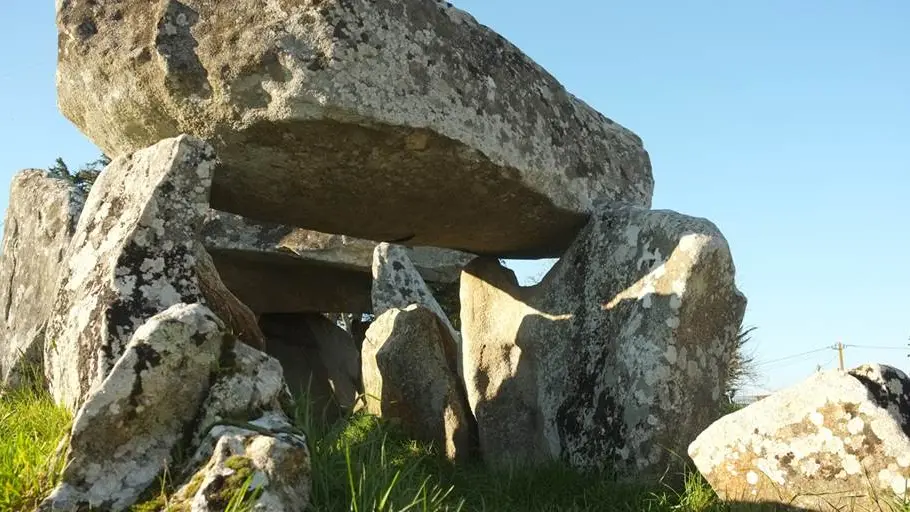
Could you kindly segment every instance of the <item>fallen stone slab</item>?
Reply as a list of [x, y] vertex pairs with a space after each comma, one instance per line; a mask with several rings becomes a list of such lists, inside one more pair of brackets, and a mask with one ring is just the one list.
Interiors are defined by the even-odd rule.
[[72, 237], [85, 199], [84, 194], [70, 182], [50, 176], [42, 170], [26, 170], [17, 174], [12, 181], [8, 208], [4, 222], [3, 246], [0, 255], [0, 311], [4, 312], [3, 320], [0, 324], [0, 388], [14, 388], [25, 384], [33, 377], [42, 380], [44, 332], [56, 295], [65, 253]]
[[801, 383], [772, 395], [716, 421], [693, 441], [687, 451], [697, 467], [720, 497], [728, 501], [779, 504], [821, 511], [853, 510], [864, 511], [892, 510], [891, 506], [906, 499], [910, 493], [910, 378], [898, 369], [882, 365], [863, 365], [848, 372], [836, 371], [819, 372]]
[[435, 312], [423, 306], [413, 305], [404, 309], [392, 308], [378, 316], [367, 331], [362, 350], [362, 370], [366, 410], [371, 413], [398, 422], [405, 431], [415, 439], [434, 444], [442, 454], [453, 460], [467, 461], [475, 452], [476, 428], [457, 369], [457, 346], [449, 329]]
[[75, 0], [57, 3], [59, 46], [57, 85], [60, 110], [109, 155], [119, 156], [185, 132], [213, 143], [223, 163], [214, 177], [213, 206], [249, 217], [368, 239], [451, 248], [492, 255], [553, 256], [563, 252], [599, 198], [649, 206], [654, 185], [648, 155], [637, 136], [570, 94], [558, 81], [508, 41], [449, 4], [422, 0], [364, 2], [294, 0], [266, 6], [250, 0], [203, 0], [124, 3], [118, 0]]
[[[372, 257], [377, 242], [341, 235], [334, 235], [273, 223], [257, 221], [233, 214], [212, 210], [207, 213], [203, 231], [203, 241], [226, 285], [257, 313], [345, 312], [367, 313], [371, 311], [370, 298]], [[463, 252], [429, 247], [405, 248], [424, 280], [448, 284], [458, 281], [461, 268], [475, 256]]]
[[486, 463], [493, 465], [533, 465], [559, 458], [580, 469], [608, 469], [627, 479], [657, 475], [676, 463], [694, 437], [719, 416], [727, 368], [737, 349], [736, 337], [743, 317], [746, 299], [735, 288], [733, 263], [726, 240], [711, 222], [671, 212], [605, 204], [539, 285], [520, 288], [514, 274], [494, 259], [477, 259], [463, 272], [461, 294], [463, 373], [468, 397], [478, 424], [480, 448]]
[[64, 510], [100, 510], [121, 511], [132, 505], [140, 496], [173, 461], [174, 450], [185, 438], [185, 432], [190, 428], [207, 393], [220, 358], [225, 326], [212, 312], [202, 305], [176, 304], [138, 328], [107, 377], [87, 399], [76, 415], [69, 442], [69, 454], [61, 482], [38, 509], [43, 511]]

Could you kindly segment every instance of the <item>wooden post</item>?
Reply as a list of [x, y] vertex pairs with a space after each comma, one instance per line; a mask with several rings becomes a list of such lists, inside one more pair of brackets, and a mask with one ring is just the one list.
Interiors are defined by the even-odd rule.
[[844, 357], [843, 352], [845, 347], [844, 346], [842, 342], [838, 342], [837, 347], [839, 359], [839, 367], [841, 371], [845, 371], [844, 361]]

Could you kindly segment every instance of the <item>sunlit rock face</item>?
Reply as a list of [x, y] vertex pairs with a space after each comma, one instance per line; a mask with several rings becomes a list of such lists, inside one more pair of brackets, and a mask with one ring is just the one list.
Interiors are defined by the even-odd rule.
[[736, 501], [770, 503], [826, 511], [849, 510], [892, 510], [891, 505], [904, 501], [910, 492], [910, 378], [898, 369], [882, 365], [863, 365], [848, 372], [832, 371], [817, 373], [802, 383], [774, 394], [715, 422], [692, 443], [688, 451], [697, 467], [721, 498]]
[[727, 368], [736, 350], [736, 340], [746, 302], [734, 285], [734, 265], [725, 239], [711, 222], [668, 211], [652, 211], [629, 206], [603, 205], [542, 283], [528, 288], [519, 287], [514, 275], [492, 259], [476, 260], [466, 268], [462, 278], [463, 373], [470, 403], [477, 419], [481, 453], [490, 464], [535, 463], [560, 457], [578, 468], [613, 469], [623, 476], [662, 471], [677, 463], [694, 437], [719, 416]]
[[0, 388], [14, 388], [41, 374], [42, 354], [44, 347], [44, 329], [54, 303], [64, 257], [85, 200], [84, 193], [68, 181], [51, 177], [44, 171], [31, 169], [20, 172], [13, 178], [10, 188], [9, 204], [4, 222], [3, 247], [0, 256], [0, 310], [4, 315], [0, 322]]
[[109, 155], [119, 156], [185, 132], [212, 143], [222, 160], [213, 185], [213, 207], [248, 217], [374, 240], [453, 248], [484, 254], [537, 256], [556, 255], [568, 245], [599, 197], [648, 207], [654, 189], [650, 161], [639, 137], [568, 93], [560, 83], [508, 41], [449, 4], [425, 0], [333, 1], [171, 0], [156, 2], [125, 2], [118, 0], [73, 0], [56, 3], [59, 40], [57, 87], [60, 111]]
[[150, 148], [115, 159], [98, 178], [89, 195], [64, 261], [61, 281], [47, 329], [44, 355], [46, 376], [54, 399], [75, 411], [93, 386], [99, 385], [113, 367], [136, 328], [154, 315], [177, 303], [206, 303], [197, 271], [197, 239], [208, 204], [209, 188], [216, 159], [211, 147], [198, 139], [183, 136], [162, 141]]

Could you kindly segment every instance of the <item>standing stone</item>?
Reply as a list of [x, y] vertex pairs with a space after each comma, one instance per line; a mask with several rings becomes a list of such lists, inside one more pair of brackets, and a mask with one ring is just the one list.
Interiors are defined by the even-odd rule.
[[722, 499], [745, 502], [759, 502], [823, 511], [857, 510], [868, 511], [892, 510], [891, 506], [910, 497], [910, 378], [899, 370], [883, 365], [864, 365], [848, 372], [836, 371], [819, 372], [800, 384], [774, 394], [715, 422], [695, 439], [688, 451], [698, 469]]
[[[375, 242], [342, 235], [326, 234], [279, 224], [257, 221], [229, 213], [212, 210], [207, 214], [203, 232], [203, 240], [225, 284], [254, 310], [260, 313], [343, 312], [368, 313], [372, 311], [370, 300], [371, 270]], [[464, 252], [428, 247], [405, 248], [424, 280], [442, 285], [457, 282], [463, 267], [473, 256]]]
[[0, 257], [0, 309], [4, 315], [0, 330], [0, 387], [17, 387], [30, 377], [41, 375], [44, 329], [55, 298], [65, 251], [71, 239], [85, 199], [83, 193], [67, 181], [50, 177], [45, 171], [27, 170], [15, 175], [11, 185], [9, 204], [5, 219], [2, 253]]
[[210, 311], [202, 305], [177, 304], [152, 318], [138, 329], [105, 380], [87, 399], [75, 418], [70, 441], [70, 452], [61, 482], [41, 506], [41, 511], [98, 509], [114, 511], [124, 510], [135, 502], [139, 497], [173, 461], [173, 451], [183, 439], [207, 393], [221, 353], [225, 325]]
[[175, 304], [205, 302], [197, 273], [197, 236], [207, 210], [209, 188], [216, 159], [210, 146], [192, 137], [182, 136], [115, 159], [98, 178], [91, 190], [71, 244], [64, 258], [61, 283], [48, 325], [45, 352], [45, 371], [54, 399], [75, 411], [92, 388], [106, 377], [136, 329], [152, 316]]
[[514, 275], [492, 260], [477, 260], [466, 268], [462, 278], [463, 372], [469, 400], [477, 419], [481, 451], [489, 464], [531, 464], [559, 457], [580, 469], [611, 469], [628, 476], [664, 471], [683, 452], [693, 438], [716, 418], [722, 401], [726, 369], [736, 350], [736, 337], [746, 302], [734, 286], [734, 268], [727, 243], [714, 224], [668, 211], [651, 211], [633, 207], [604, 205], [540, 284], [526, 288], [519, 287]]
[[408, 434], [421, 441], [434, 443], [448, 458], [463, 460], [470, 457], [475, 441], [475, 426], [457, 370], [457, 347], [448, 329], [436, 314], [423, 306], [413, 305], [405, 309], [391, 309], [379, 316], [368, 329], [362, 352], [362, 374], [368, 412], [399, 421]]
[[325, 413], [328, 418], [338, 417], [342, 412], [352, 410], [360, 390], [360, 355], [350, 334], [346, 332], [322, 315], [314, 314], [266, 314], [261, 317], [261, 325], [267, 337], [268, 353], [279, 361], [284, 369], [285, 379], [293, 396], [306, 396], [313, 408], [313, 412], [320, 416]]
[[650, 161], [639, 137], [571, 95], [557, 80], [506, 40], [454, 6], [426, 0], [332, 1], [289, 0], [280, 2], [206, 0], [146, 2], [110, 0], [73, 0], [56, 3], [59, 33], [58, 98], [62, 112], [108, 154], [118, 156], [185, 132], [214, 143], [224, 164], [215, 178], [212, 201], [216, 208], [260, 219], [375, 240], [405, 241], [409, 244], [456, 248], [486, 254], [556, 255], [567, 246], [599, 197], [648, 207], [653, 189]]
[[372, 293], [373, 313], [377, 317], [394, 308], [403, 309], [413, 304], [422, 306], [435, 313], [450, 332], [453, 339], [459, 342], [460, 338], [458, 333], [451, 324], [446, 313], [437, 301], [411, 260], [404, 247], [383, 243], [375, 247], [373, 259], [373, 282]]

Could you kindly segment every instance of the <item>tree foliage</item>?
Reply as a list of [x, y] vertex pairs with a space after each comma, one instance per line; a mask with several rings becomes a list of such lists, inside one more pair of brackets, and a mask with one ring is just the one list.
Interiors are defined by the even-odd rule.
[[58, 157], [52, 166], [48, 168], [49, 174], [55, 178], [67, 180], [84, 192], [88, 193], [97, 178], [106, 166], [110, 164], [111, 160], [107, 155], [102, 154], [98, 159], [84, 164], [74, 174], [62, 158]]

